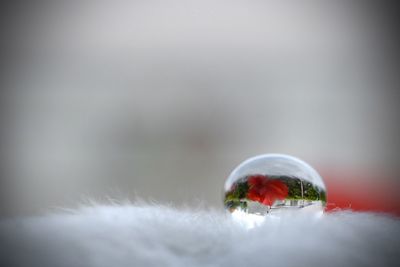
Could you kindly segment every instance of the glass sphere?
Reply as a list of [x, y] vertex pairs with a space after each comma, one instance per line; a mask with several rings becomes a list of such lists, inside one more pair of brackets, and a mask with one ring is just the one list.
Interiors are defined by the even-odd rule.
[[278, 214], [278, 212], [293, 210], [302, 210], [322, 212], [326, 203], [326, 188], [321, 177], [310, 165], [299, 159], [291, 156], [280, 154], [264, 154], [248, 159], [235, 168], [227, 179], [224, 186], [224, 202], [225, 208], [231, 212], [242, 212], [254, 215]]

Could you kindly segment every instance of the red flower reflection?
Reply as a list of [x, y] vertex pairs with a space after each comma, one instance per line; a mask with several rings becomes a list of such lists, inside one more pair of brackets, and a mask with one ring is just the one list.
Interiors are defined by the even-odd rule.
[[248, 179], [249, 190], [247, 194], [247, 198], [253, 201], [257, 201], [265, 205], [271, 206], [277, 200], [281, 200], [285, 199], [288, 194], [288, 188], [286, 184], [279, 180], [271, 179], [266, 176], [262, 175], [252, 175]]

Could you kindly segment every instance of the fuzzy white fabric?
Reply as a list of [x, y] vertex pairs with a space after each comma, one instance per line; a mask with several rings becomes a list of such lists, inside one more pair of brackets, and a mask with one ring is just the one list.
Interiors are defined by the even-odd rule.
[[18, 266], [86, 267], [97, 266], [111, 267], [126, 266], [298, 266], [400, 266], [400, 220], [389, 216], [368, 213], [338, 212], [324, 215], [318, 219], [305, 214], [289, 214], [278, 220], [268, 219], [260, 226], [248, 229], [223, 212], [204, 210], [180, 210], [165, 206], [147, 205], [113, 205], [107, 206], [97, 205], [90, 207], [82, 208], [72, 212], [53, 214], [41, 217], [2, 220], [0, 224], [0, 240], [1, 248], [0, 265], [9, 267]]

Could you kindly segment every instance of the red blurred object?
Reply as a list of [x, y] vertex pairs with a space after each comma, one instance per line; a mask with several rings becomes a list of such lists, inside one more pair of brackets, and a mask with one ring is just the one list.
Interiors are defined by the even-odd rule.
[[321, 172], [320, 173], [324, 179], [327, 189], [327, 206], [326, 210], [329, 211], [348, 209], [355, 211], [367, 211], [389, 213], [400, 216], [400, 198], [398, 194], [399, 182], [391, 178], [388, 174], [384, 175], [379, 171], [372, 173], [370, 172], [366, 173], [354, 171], [330, 171], [326, 170]]

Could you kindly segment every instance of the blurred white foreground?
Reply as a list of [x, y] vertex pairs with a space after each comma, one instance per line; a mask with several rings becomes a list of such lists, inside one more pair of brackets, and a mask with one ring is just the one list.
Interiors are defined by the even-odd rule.
[[52, 214], [47, 216], [10, 220], [0, 222], [0, 266], [61, 267], [158, 266], [296, 266], [350, 267], [365, 266], [400, 266], [400, 223], [398, 219], [375, 214], [344, 212], [325, 214], [317, 218], [312, 218], [306, 213], [288, 213], [279, 220], [268, 218], [259, 226], [249, 229], [233, 220], [228, 214], [211, 211], [200, 211], [178, 210], [163, 206], [145, 206], [126, 205], [122, 206], [96, 206], [83, 208], [69, 213]]

